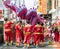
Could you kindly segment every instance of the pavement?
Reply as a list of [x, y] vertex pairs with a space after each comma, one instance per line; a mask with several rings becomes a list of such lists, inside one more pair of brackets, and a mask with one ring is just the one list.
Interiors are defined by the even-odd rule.
[[34, 47], [36, 46], [31, 45], [30, 48], [24, 48], [23, 44], [19, 44], [21, 45], [18, 47], [15, 46], [15, 42], [13, 45], [14, 46], [9, 46], [11, 45], [7, 46], [3, 43], [1, 44], [0, 42], [0, 49], [60, 49], [60, 42], [57, 43], [55, 42], [54, 41], [52, 45], [49, 45], [49, 42], [45, 41], [44, 44], [43, 48], [41, 45], [41, 42], [38, 48]]
[[22, 48], [14, 46], [10, 47], [12, 46], [4, 46], [6, 47], [1, 47], [0, 49], [57, 49], [53, 47], [47, 47], [35, 48], [23, 48], [22, 46]]
[[24, 48], [22, 43], [20, 46], [21, 47], [16, 47], [15, 44], [12, 46], [7, 46], [4, 44], [0, 45], [0, 49], [60, 49], [60, 44], [58, 43], [55, 44], [55, 42], [53, 45], [49, 45], [48, 42], [45, 42], [44, 47], [41, 46], [41, 43], [38, 48], [36, 48], [32, 45], [31, 44], [30, 48]]
[[60, 49], [60, 42], [56, 43], [54, 43], [53, 47], [57, 48], [55, 49]]

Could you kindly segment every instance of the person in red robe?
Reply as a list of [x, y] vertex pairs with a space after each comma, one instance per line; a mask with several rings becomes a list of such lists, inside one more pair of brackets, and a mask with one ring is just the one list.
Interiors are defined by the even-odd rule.
[[59, 33], [57, 28], [56, 27], [54, 32], [55, 38], [55, 42], [59, 42]]
[[24, 27], [24, 47], [27, 47], [25, 46], [30, 47], [30, 42], [31, 36], [32, 26], [28, 20], [27, 23]]
[[55, 42], [59, 42], [59, 33], [58, 28], [56, 23], [55, 23], [53, 28], [52, 29], [52, 30], [54, 34], [54, 40]]
[[33, 32], [34, 38], [34, 45], [36, 45], [36, 48], [39, 44], [41, 40], [43, 45], [44, 40], [44, 31], [43, 22], [41, 25], [40, 22], [38, 22], [34, 27], [34, 34]]
[[16, 33], [16, 46], [19, 46], [22, 39], [21, 40], [22, 36], [21, 34], [22, 32], [22, 21], [21, 21], [17, 23], [15, 27]]
[[4, 30], [4, 38], [6, 45], [8, 45], [9, 39], [10, 37], [10, 42], [12, 46], [13, 43], [13, 37], [12, 28], [12, 24], [14, 24], [10, 21], [7, 20], [9, 19], [5, 19]]

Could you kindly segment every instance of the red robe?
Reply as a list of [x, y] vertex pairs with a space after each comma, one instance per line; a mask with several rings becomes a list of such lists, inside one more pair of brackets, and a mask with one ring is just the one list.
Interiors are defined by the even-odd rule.
[[28, 44], [26, 43], [30, 44], [31, 34], [32, 29], [31, 31], [32, 26], [29, 24], [27, 24], [24, 28], [24, 43]]
[[44, 33], [43, 35], [44, 28], [43, 27], [39, 25], [35, 25], [34, 28], [34, 34], [33, 32], [34, 38], [34, 43], [37, 44], [41, 41], [44, 42]]
[[8, 42], [9, 37], [11, 42], [12, 40], [13, 42], [13, 34], [11, 29], [13, 28], [11, 28], [12, 22], [6, 22], [8, 23], [4, 24], [4, 33], [5, 31], [4, 35], [5, 33], [4, 37], [6, 42]]
[[21, 39], [21, 25], [20, 27], [17, 23], [15, 27], [16, 31], [16, 42], [18, 42], [19, 43]]
[[58, 31], [54, 31], [55, 38], [54, 38], [57, 43], [59, 40], [59, 32]]

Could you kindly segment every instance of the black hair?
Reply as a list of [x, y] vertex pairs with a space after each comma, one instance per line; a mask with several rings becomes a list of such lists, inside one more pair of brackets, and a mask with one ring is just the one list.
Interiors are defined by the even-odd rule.
[[5, 21], [8, 21], [8, 18], [4, 18]]
[[55, 31], [58, 31], [58, 28], [56, 26]]
[[37, 22], [37, 24], [40, 24], [40, 22]]
[[22, 23], [22, 21], [17, 21], [17, 23]]
[[31, 22], [27, 21], [28, 24], [31, 24], [29, 23]]
[[45, 24], [42, 23], [39, 25], [43, 26]]
[[22, 23], [22, 21], [19, 22]]

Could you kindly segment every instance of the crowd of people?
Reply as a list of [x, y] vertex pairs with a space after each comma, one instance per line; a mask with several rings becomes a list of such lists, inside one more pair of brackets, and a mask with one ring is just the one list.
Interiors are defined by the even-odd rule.
[[[23, 24], [22, 21], [19, 21], [15, 23], [16, 22], [10, 21], [6, 18], [5, 17], [4, 30], [4, 40], [6, 45], [9, 45], [9, 40], [10, 42], [10, 44], [13, 45], [14, 40], [16, 44], [16, 46], [20, 46], [22, 42], [24, 45], [24, 47], [27, 47], [25, 46], [30, 47], [30, 45], [32, 44], [37, 47], [38, 47], [39, 43], [42, 42], [42, 46], [44, 46], [45, 37], [46, 38], [49, 40], [47, 41], [51, 41], [54, 42], [52, 41], [59, 42], [59, 31], [56, 23], [55, 23], [49, 27], [45, 26], [45, 24], [40, 22], [37, 22], [33, 27], [28, 20], [27, 22], [26, 20], [26, 24]], [[32, 39], [32, 43], [31, 43], [31, 39]], [[50, 42], [50, 43], [51, 43], [52, 42]]]

